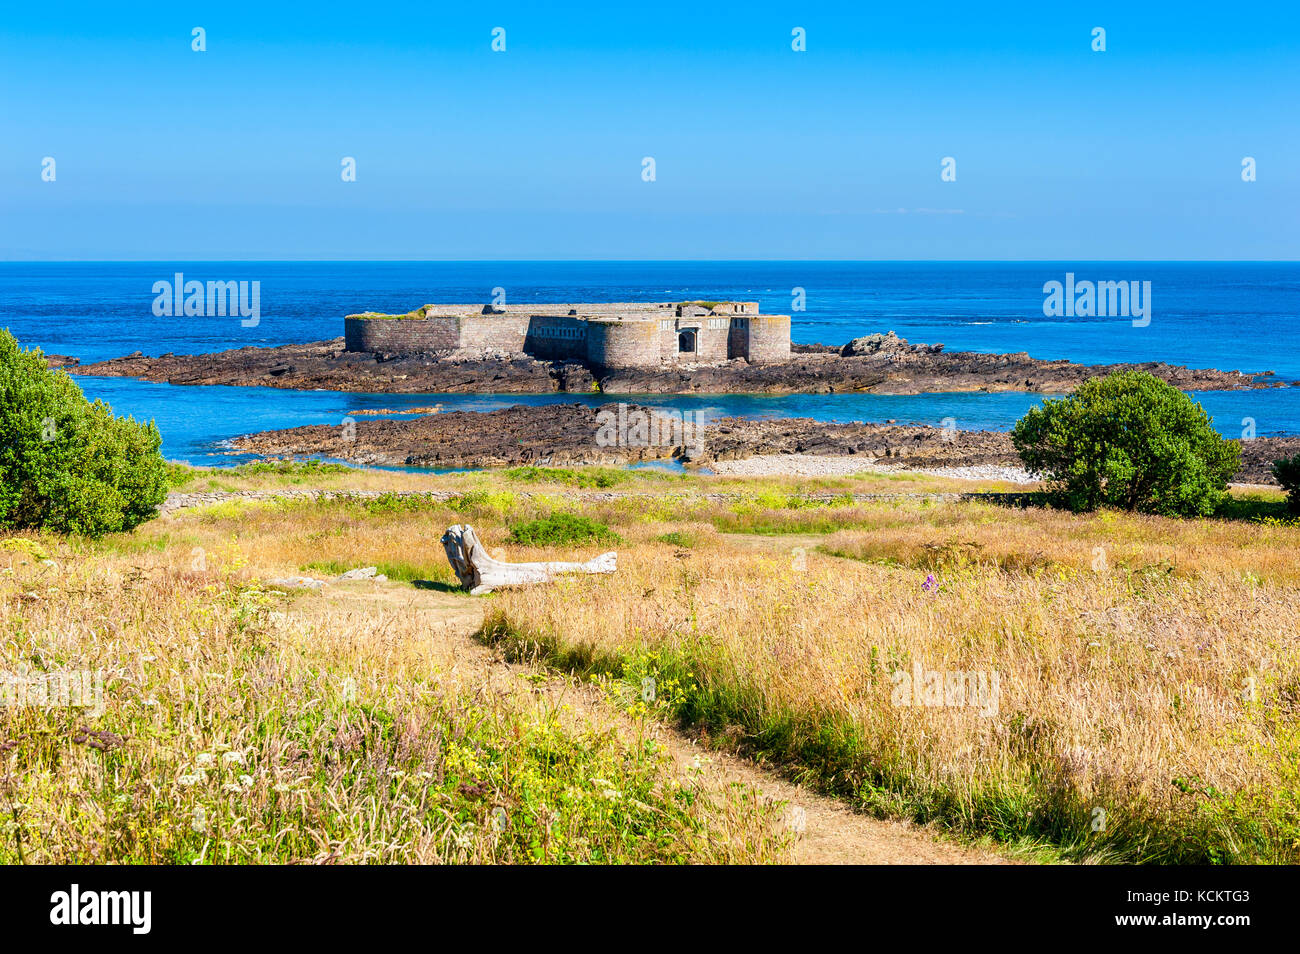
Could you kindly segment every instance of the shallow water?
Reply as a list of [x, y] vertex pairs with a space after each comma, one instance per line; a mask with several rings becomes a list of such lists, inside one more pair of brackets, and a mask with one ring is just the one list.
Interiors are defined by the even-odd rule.
[[[1246, 263], [461, 262], [191, 263], [0, 263], [0, 322], [26, 344], [92, 361], [129, 353], [198, 353], [339, 337], [344, 314], [362, 310], [404, 311], [430, 301], [486, 301], [499, 285], [511, 302], [702, 299], [757, 299], [766, 312], [791, 313], [794, 341], [840, 343], [861, 334], [892, 330], [915, 342], [943, 342], [949, 350], [1012, 352], [1091, 363], [1160, 360], [1197, 367], [1250, 371], [1274, 370], [1284, 380], [1300, 380], [1300, 263]], [[170, 458], [223, 464], [238, 460], [220, 442], [253, 431], [315, 423], [339, 424], [350, 409], [443, 405], [446, 410], [483, 410], [516, 404], [608, 402], [612, 395], [382, 395], [251, 388], [187, 388], [118, 379], [77, 378], [89, 395], [105, 399], [120, 413], [158, 420]], [[634, 396], [628, 400], [708, 414], [935, 424], [952, 417], [960, 429], [1007, 428], [1041, 397], [1027, 394], [945, 394], [906, 396], [838, 394], [830, 395]], [[1068, 270], [1081, 279], [1152, 281], [1151, 325], [1137, 329], [1125, 318], [1045, 318], [1043, 283], [1062, 279]], [[239, 319], [155, 317], [153, 282], [172, 279], [178, 270], [188, 279], [261, 281], [261, 317], [255, 327], [243, 327]], [[1240, 437], [1249, 419], [1260, 436], [1300, 434], [1300, 388], [1197, 394], [1225, 436]], [[793, 290], [803, 288], [806, 309], [794, 309]]]
[[[706, 421], [729, 416], [760, 418], [803, 417], [826, 421], [860, 421], [943, 426], [946, 418], [953, 418], [958, 429], [1007, 429], [1042, 397], [1015, 392], [986, 394], [959, 393], [904, 396], [861, 394], [817, 395], [552, 395], [383, 394], [304, 391], [265, 388], [176, 386], [123, 379], [77, 376], [76, 380], [90, 399], [103, 399], [118, 412], [156, 421], [164, 438], [163, 452], [170, 459], [211, 466], [231, 465], [250, 458], [222, 445], [232, 437], [272, 429], [312, 424], [340, 425], [356, 409], [399, 409], [442, 405], [443, 411], [489, 411], [514, 405], [581, 404], [593, 406], [620, 401], [693, 412]], [[1268, 399], [1284, 392], [1261, 392], [1199, 392], [1194, 395], [1211, 412], [1220, 431], [1230, 437], [1241, 437], [1241, 418], [1249, 412], [1261, 416], [1257, 433], [1267, 437]], [[387, 414], [357, 416], [358, 422], [375, 417], [401, 417]]]

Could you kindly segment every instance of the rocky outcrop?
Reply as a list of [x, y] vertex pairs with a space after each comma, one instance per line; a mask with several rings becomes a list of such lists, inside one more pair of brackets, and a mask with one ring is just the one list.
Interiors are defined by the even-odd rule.
[[[518, 406], [491, 412], [455, 412], [408, 420], [356, 421], [353, 434], [345, 428], [319, 425], [266, 432], [238, 439], [233, 443], [241, 450], [266, 456], [322, 455], [364, 464], [423, 466], [448, 469], [514, 466], [524, 464], [556, 466], [590, 464], [618, 466], [647, 461], [688, 458], [692, 466], [769, 455], [855, 456], [870, 464], [899, 468], [1020, 467], [1020, 460], [1005, 432], [950, 430], [927, 426], [814, 421], [806, 418], [767, 420], [726, 418], [708, 423], [699, 447], [693, 439], [687, 446], [659, 443], [648, 446], [601, 446], [599, 409], [577, 404], [556, 404], [533, 407]], [[1234, 480], [1243, 483], [1275, 484], [1270, 472], [1273, 460], [1300, 452], [1300, 438], [1258, 438], [1243, 442], [1242, 464]], [[652, 409], [627, 407], [649, 413]]]
[[898, 337], [892, 330], [885, 334], [874, 334], [853, 339], [838, 352], [845, 357], [852, 357], [882, 354], [887, 356], [902, 353], [919, 353], [936, 354], [942, 352], [944, 346], [940, 344], [930, 345], [912, 345], [905, 339]]
[[541, 393], [595, 390], [595, 380], [588, 368], [577, 362], [543, 362], [523, 355], [477, 352], [448, 352], [425, 354], [376, 354], [344, 351], [342, 338], [331, 341], [263, 348], [250, 347], [213, 354], [145, 356], [140, 353], [80, 367], [77, 373], [100, 376], [122, 376], [181, 385], [231, 385], [389, 393], [456, 392]]
[[343, 339], [271, 348], [248, 348], [203, 355], [126, 356], [77, 368], [79, 374], [132, 377], [183, 385], [230, 385], [398, 393], [535, 393], [607, 391], [613, 393], [809, 393], [868, 392], [890, 394], [968, 391], [1019, 391], [1067, 394], [1087, 378], [1119, 370], [1140, 369], [1185, 390], [1217, 390], [1283, 386], [1270, 375], [1188, 368], [1157, 362], [1097, 366], [1031, 358], [1027, 353], [999, 354], [942, 351], [942, 345], [914, 345], [892, 333], [855, 339], [843, 348], [815, 345], [795, 346], [788, 361], [761, 365], [735, 360], [716, 364], [609, 370], [592, 368], [579, 361], [543, 361], [519, 354], [459, 351], [407, 354], [378, 354], [344, 351]]
[[537, 465], [600, 464], [617, 466], [680, 456], [681, 448], [668, 445], [638, 446], [602, 446], [598, 439], [598, 409], [579, 404], [531, 407], [517, 406], [490, 412], [451, 412], [408, 420], [357, 421], [351, 427], [315, 425], [261, 433], [233, 440], [236, 449], [265, 456], [323, 455], [369, 465], [400, 465], [448, 469]]
[[704, 461], [740, 459], [772, 454], [852, 455], [891, 466], [906, 464], [921, 468], [931, 466], [1020, 465], [1008, 434], [1000, 432], [947, 430], [929, 426], [874, 424], [855, 422], [821, 422], [806, 418], [767, 420], [728, 418], [714, 422], [706, 429]]

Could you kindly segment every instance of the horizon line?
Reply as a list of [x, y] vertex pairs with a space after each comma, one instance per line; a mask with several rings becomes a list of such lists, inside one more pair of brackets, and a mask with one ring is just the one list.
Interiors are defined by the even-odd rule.
[[583, 258], [475, 258], [471, 259], [443, 258], [382, 258], [378, 259], [358, 258], [135, 258], [113, 259], [82, 258], [62, 259], [0, 259], [0, 265], [83, 264], [188, 264], [234, 263], [297, 264], [770, 264], [1100, 264], [1123, 263], [1170, 264], [1300, 264], [1300, 259], [1171, 259], [1149, 258], [1007, 259], [934, 259], [776, 258], [700, 258], [690, 259], [644, 258], [587, 259]]

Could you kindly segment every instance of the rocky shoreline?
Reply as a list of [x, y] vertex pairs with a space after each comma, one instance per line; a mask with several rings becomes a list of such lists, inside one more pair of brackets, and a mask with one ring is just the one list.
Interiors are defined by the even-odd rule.
[[1015, 391], [1052, 394], [1069, 393], [1087, 378], [1120, 370], [1142, 369], [1183, 390], [1227, 390], [1287, 386], [1268, 371], [1252, 373], [1189, 368], [1158, 362], [1094, 365], [1031, 358], [1027, 353], [995, 354], [944, 351], [942, 345], [913, 344], [892, 334], [862, 337], [844, 346], [795, 345], [789, 362], [752, 365], [740, 359], [717, 364], [650, 369], [603, 370], [577, 361], [547, 361], [513, 353], [460, 351], [410, 354], [379, 354], [345, 351], [343, 339], [266, 348], [251, 347], [202, 355], [131, 355], [84, 365], [60, 356], [79, 375], [131, 377], [180, 385], [260, 386], [295, 389], [390, 393], [588, 393], [596, 391], [624, 394], [735, 393], [779, 394], [853, 392], [903, 395], [940, 392]]
[[[687, 430], [672, 439], [647, 442], [601, 440], [602, 427], [620, 407], [614, 403], [597, 409], [580, 403], [530, 407], [516, 406], [495, 411], [440, 413], [414, 419], [357, 421], [347, 426], [314, 425], [259, 433], [231, 441], [238, 450], [267, 457], [326, 456], [365, 465], [390, 465], [454, 469], [533, 465], [556, 466], [593, 464], [617, 466], [673, 459], [696, 467], [775, 456], [851, 459], [860, 463], [859, 469], [926, 470], [953, 475], [1017, 480], [1021, 465], [1007, 433], [991, 431], [950, 431], [934, 427], [817, 421], [806, 418], [770, 420], [726, 418], [706, 423], [698, 439]], [[1274, 484], [1270, 469], [1273, 460], [1300, 452], [1300, 438], [1259, 438], [1242, 443], [1242, 464], [1234, 479], [1238, 483]], [[660, 411], [623, 404], [624, 414], [659, 414], [661, 420], [673, 420]], [[844, 471], [839, 467], [825, 467], [821, 472]], [[744, 468], [718, 467], [744, 473]]]

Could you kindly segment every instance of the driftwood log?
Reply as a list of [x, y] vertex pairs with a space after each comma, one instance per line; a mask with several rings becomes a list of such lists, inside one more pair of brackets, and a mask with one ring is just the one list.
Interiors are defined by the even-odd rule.
[[452, 568], [462, 586], [473, 595], [482, 595], [502, 586], [548, 582], [560, 573], [612, 573], [616, 571], [617, 552], [607, 552], [587, 562], [549, 562], [511, 563], [491, 558], [470, 525], [455, 525], [448, 528], [441, 540]]

